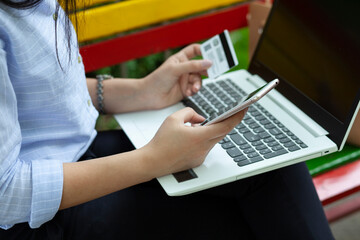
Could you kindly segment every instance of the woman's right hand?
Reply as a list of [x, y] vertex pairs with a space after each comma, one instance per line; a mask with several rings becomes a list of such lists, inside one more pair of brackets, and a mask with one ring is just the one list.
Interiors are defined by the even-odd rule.
[[[144, 158], [143, 165], [151, 178], [155, 178], [172, 173], [196, 167], [202, 164], [205, 158], [214, 145], [224, 138], [236, 125], [240, 123], [246, 113], [246, 109], [221, 122], [207, 126], [201, 126], [198, 124], [205, 120], [205, 119], [190, 108], [185, 108], [167, 117], [154, 137], [148, 144], [141, 149], [144, 153]], [[184, 124], [191, 123], [191, 126]]]

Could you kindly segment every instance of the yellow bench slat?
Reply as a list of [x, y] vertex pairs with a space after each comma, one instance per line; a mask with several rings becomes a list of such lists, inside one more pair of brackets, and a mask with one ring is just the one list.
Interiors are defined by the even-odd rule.
[[100, 4], [104, 3], [119, 2], [116, 0], [77, 0], [77, 6], [80, 7], [84, 6], [89, 7]]
[[80, 21], [79, 22], [81, 31], [78, 33], [79, 41], [81, 42], [111, 35], [125, 31], [177, 18], [208, 10], [211, 9], [245, 1], [243, 0], [160, 0], [130, 0], [111, 4], [87, 10], [79, 14]]

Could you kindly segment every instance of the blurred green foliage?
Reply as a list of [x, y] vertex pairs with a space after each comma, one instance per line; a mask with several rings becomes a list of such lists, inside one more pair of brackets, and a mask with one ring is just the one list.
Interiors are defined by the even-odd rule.
[[[170, 54], [170, 55], [180, 50], [181, 48], [171, 49], [166, 52], [157, 53], [141, 58], [123, 63], [119, 65], [112, 66], [101, 69], [87, 74], [87, 77], [94, 77], [98, 74], [110, 74], [116, 77], [136, 78], [140, 78], [144, 77], [161, 65], [165, 61], [165, 57]], [[240, 64], [229, 71], [231, 71], [248, 68], [249, 60], [248, 51], [249, 53], [249, 32], [248, 28], [244, 28], [237, 30], [230, 33], [231, 38], [233, 42], [236, 53], [239, 63]], [[116, 121], [112, 116], [104, 115], [105, 116], [100, 116], [97, 122], [96, 130], [104, 130], [120, 128]]]

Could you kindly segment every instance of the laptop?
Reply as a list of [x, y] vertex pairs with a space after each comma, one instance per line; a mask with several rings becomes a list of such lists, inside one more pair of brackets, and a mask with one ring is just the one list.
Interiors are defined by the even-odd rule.
[[150, 141], [166, 117], [176, 111], [189, 105], [205, 116], [219, 108], [240, 99], [257, 88], [276, 78], [280, 80], [279, 86], [251, 107], [242, 122], [212, 149], [201, 166], [181, 172], [159, 177], [158, 180], [168, 195], [175, 196], [188, 194], [276, 169], [341, 150], [345, 143], [353, 122], [360, 107], [360, 20], [357, 16], [357, 11], [360, 7], [358, 0], [344, 2], [320, 0], [278, 0], [274, 2], [266, 24], [248, 69], [235, 71], [225, 74], [218, 78], [204, 80], [202, 89], [199, 93], [165, 109], [121, 114], [115, 116], [117, 120], [136, 148], [140, 148]]

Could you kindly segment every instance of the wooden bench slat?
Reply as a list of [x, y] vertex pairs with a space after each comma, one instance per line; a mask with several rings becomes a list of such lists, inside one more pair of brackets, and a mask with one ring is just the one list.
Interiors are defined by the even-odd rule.
[[163, 26], [157, 27], [109, 40], [81, 47], [80, 52], [83, 58], [86, 72], [117, 64], [129, 60], [142, 57], [154, 53], [181, 46], [208, 38], [226, 29], [230, 30], [238, 29], [247, 26], [246, 15], [248, 11], [248, 5], [244, 4], [224, 9], [213, 13], [209, 13]]
[[335, 206], [332, 206], [325, 208], [325, 213], [326, 217], [329, 222], [333, 222], [347, 216], [360, 210], [360, 196], [355, 194], [354, 198], [352, 195], [349, 199], [341, 200], [344, 201], [339, 204], [335, 204]]
[[237, 3], [244, 2], [244, 0], [199, 0], [195, 1], [191, 0], [150, 0], [140, 0], [134, 1], [125, 1], [111, 4], [91, 9], [78, 13], [80, 28], [78, 35], [79, 42], [82, 42], [99, 38], [115, 34], [133, 29], [150, 25], [186, 16], [204, 11]]

